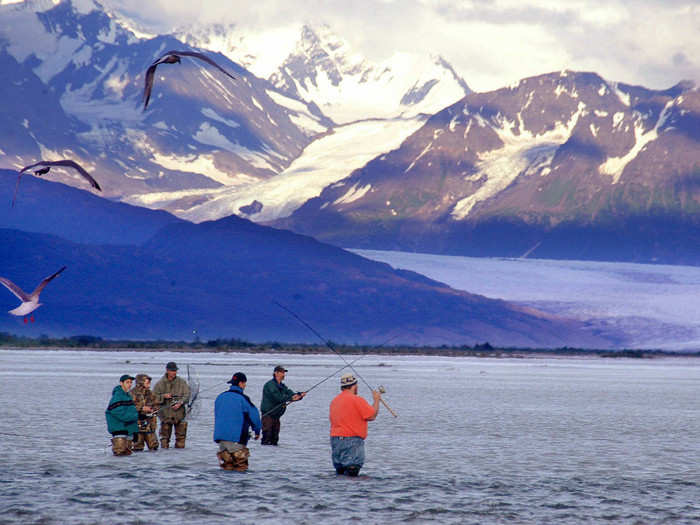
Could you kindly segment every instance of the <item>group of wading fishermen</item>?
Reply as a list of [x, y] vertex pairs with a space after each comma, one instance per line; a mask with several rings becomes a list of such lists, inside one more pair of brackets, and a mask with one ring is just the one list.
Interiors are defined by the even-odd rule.
[[[190, 395], [188, 383], [177, 375], [178, 368], [175, 362], [168, 362], [164, 376], [155, 384], [154, 390], [150, 389], [152, 378], [145, 374], [138, 374], [134, 377], [128, 374], [121, 375], [120, 384], [114, 387], [108, 407], [105, 413], [107, 422], [108, 430], [112, 435], [112, 448], [114, 455], [129, 455], [134, 451], [143, 451], [146, 445], [151, 452], [159, 448], [159, 442], [156, 436], [156, 415], [161, 422], [159, 435], [161, 448], [169, 448], [172, 431], [175, 430], [175, 448], [184, 448], [187, 434], [186, 408]], [[136, 384], [132, 387], [134, 380]]]
[[[160, 443], [162, 448], [168, 448], [171, 431], [175, 428], [175, 448], [184, 448], [187, 428], [186, 407], [190, 392], [186, 382], [177, 376], [177, 365], [171, 362], [166, 365], [166, 373], [150, 392], [150, 377], [142, 373], [134, 377], [127, 374], [121, 376], [119, 385], [114, 388], [106, 414], [108, 430], [112, 435], [112, 446], [114, 455], [129, 455], [133, 451], [144, 450], [144, 443], [151, 451], [159, 448], [155, 434], [155, 414], [161, 418]], [[229, 381], [230, 388], [216, 397], [214, 408], [214, 441], [220, 446], [217, 455], [220, 467], [226, 470], [244, 471], [248, 469], [249, 450], [247, 445], [253, 431], [255, 441], [262, 437], [261, 444], [276, 446], [279, 440], [280, 420], [288, 404], [303, 399], [307, 392], [294, 392], [283, 383], [287, 370], [282, 366], [275, 366], [272, 379], [264, 385], [261, 405], [262, 415], [244, 391], [247, 385], [247, 376], [242, 372], [236, 372]], [[379, 391], [372, 391], [373, 401], [371, 405], [358, 395], [358, 382], [354, 374], [346, 373], [340, 379], [341, 392], [331, 401], [329, 413], [332, 462], [338, 475], [357, 476], [365, 460], [364, 441], [367, 436], [367, 422], [376, 419], [381, 399]], [[137, 386], [131, 389], [134, 378]]]

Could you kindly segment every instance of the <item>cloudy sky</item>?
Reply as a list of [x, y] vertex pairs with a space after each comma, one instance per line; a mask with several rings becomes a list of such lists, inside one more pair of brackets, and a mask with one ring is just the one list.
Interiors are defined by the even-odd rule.
[[643, 85], [653, 88], [666, 88], [686, 78], [700, 83], [700, 0], [324, 0], [205, 0], [198, 2], [182, 0], [101, 0], [105, 4], [139, 18], [152, 29], [163, 31], [188, 23], [232, 22], [247, 30], [262, 31], [307, 22], [325, 22], [359, 52], [374, 61], [384, 60], [397, 51], [426, 52], [440, 54], [453, 64], [473, 89], [482, 91], [499, 88], [524, 77], [562, 69], [597, 71], [607, 79]]

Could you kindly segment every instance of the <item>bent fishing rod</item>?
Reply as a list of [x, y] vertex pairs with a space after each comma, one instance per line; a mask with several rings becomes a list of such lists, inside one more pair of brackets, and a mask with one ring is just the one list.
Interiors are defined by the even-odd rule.
[[[365, 356], [360, 356], [349, 364], [347, 364], [334, 372], [308, 389], [302, 392], [298, 392], [293, 395], [295, 395], [303, 393], [306, 394], [326, 381], [332, 378], [339, 372], [343, 370], [363, 358]], [[273, 412], [277, 409], [282, 406], [286, 406], [294, 402], [289, 399], [287, 399], [272, 408], [261, 415], [261, 418]]]
[[[371, 391], [375, 391], [369, 384], [345, 358], [325, 339], [310, 325], [294, 312], [276, 301], [272, 301], [278, 306], [287, 312], [305, 326], [324, 343], [324, 345], [341, 358], [346, 364], [363, 382]], [[398, 417], [396, 413], [391, 409], [384, 399], [380, 395], [380, 401], [394, 417]], [[385, 393], [385, 389], [380, 386], [377, 390], [381, 393]]]
[[[363, 355], [354, 360], [350, 363], [342, 367], [337, 370], [332, 374], [326, 377], [308, 389], [302, 392], [298, 392], [295, 394], [307, 393], [333, 377], [338, 373], [354, 364], [365, 356]], [[260, 416], [262, 417], [274, 411], [278, 408], [283, 405], [287, 406], [293, 402], [288, 399], [277, 405]], [[394, 339], [398, 337], [398, 334], [391, 337], [382, 343], [376, 348], [378, 348], [383, 346]], [[380, 389], [384, 389], [381, 386]]]

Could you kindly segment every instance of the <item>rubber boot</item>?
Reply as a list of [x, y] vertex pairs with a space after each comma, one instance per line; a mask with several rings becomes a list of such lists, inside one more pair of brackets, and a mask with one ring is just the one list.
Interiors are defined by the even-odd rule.
[[248, 468], [248, 460], [250, 453], [248, 448], [244, 447], [238, 450], [237, 450], [232, 453], [234, 460], [234, 470], [239, 471], [246, 471]]
[[187, 421], [181, 421], [175, 425], [175, 448], [185, 448], [186, 435], [187, 429]]
[[161, 448], [165, 449], [169, 448], [169, 443], [172, 430], [173, 424], [168, 422], [161, 422], [160, 429], [160, 440]]
[[113, 453], [116, 456], [132, 455], [131, 445], [131, 442], [124, 436], [114, 436], [111, 440]]
[[345, 473], [346, 475], [352, 477], [356, 477], [360, 474], [359, 473], [361, 467], [356, 465], [351, 465], [347, 467], [346, 466]]
[[144, 444], [145, 438], [144, 433], [140, 432], [139, 432], [136, 439], [133, 443], [133, 450], [134, 452], [143, 451], [145, 443]]
[[154, 451], [158, 449], [158, 440], [153, 432], [149, 432], [144, 434], [144, 438], [149, 450]]
[[225, 450], [217, 452], [217, 455], [219, 462], [220, 467], [225, 470], [234, 470], [234, 459], [230, 452]]

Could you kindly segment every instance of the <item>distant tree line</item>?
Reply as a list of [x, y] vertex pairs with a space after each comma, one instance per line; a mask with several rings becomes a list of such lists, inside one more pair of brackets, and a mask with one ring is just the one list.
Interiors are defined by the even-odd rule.
[[343, 354], [420, 355], [464, 356], [485, 357], [522, 357], [535, 354], [573, 356], [593, 355], [610, 358], [649, 358], [657, 356], [700, 356], [700, 352], [678, 352], [659, 350], [622, 349], [617, 351], [568, 347], [551, 348], [503, 348], [495, 347], [488, 342], [471, 345], [450, 346], [446, 345], [432, 346], [339, 344], [328, 340], [327, 345], [313, 344], [273, 342], [254, 343], [237, 338], [223, 338], [203, 341], [135, 340], [108, 340], [94, 335], [78, 335], [60, 338], [53, 338], [43, 335], [37, 338], [18, 336], [5, 332], [0, 332], [0, 348], [36, 348], [114, 350], [150, 350], [200, 352], [294, 353], [301, 354], [316, 354], [328, 351], [328, 346]]

